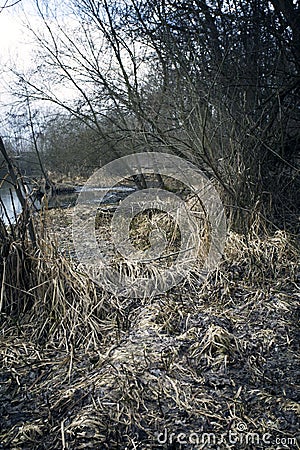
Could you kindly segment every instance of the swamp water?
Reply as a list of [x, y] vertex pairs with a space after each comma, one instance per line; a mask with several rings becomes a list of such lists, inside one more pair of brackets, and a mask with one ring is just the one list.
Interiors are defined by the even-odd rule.
[[[6, 182], [1, 186], [0, 191], [1, 202], [0, 205], [0, 217], [4, 222], [5, 224], [14, 223], [16, 217], [21, 213], [22, 209], [16, 193], [12, 185]], [[67, 208], [73, 206], [75, 206], [78, 196], [82, 189], [82, 187], [76, 187], [74, 192], [66, 194], [58, 194], [50, 198], [48, 204], [48, 208]], [[135, 191], [135, 187], [123, 186], [115, 186], [107, 193], [101, 203], [102, 204], [113, 204], [117, 203], [124, 198], [131, 192]], [[95, 187], [90, 187], [88, 191], [94, 192], [93, 199], [93, 204], [97, 199], [97, 192], [103, 192], [107, 188]], [[34, 203], [37, 209], [40, 209], [41, 203], [36, 199]]]

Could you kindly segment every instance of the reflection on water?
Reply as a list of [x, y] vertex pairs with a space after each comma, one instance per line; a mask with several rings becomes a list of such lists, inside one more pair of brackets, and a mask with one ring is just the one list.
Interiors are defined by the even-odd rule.
[[[1, 202], [0, 207], [0, 216], [4, 222], [6, 224], [15, 222], [15, 216], [18, 216], [22, 210], [21, 205], [18, 199], [15, 191], [11, 185], [5, 182], [0, 189]], [[75, 206], [78, 195], [81, 191], [82, 187], [77, 187], [73, 193], [55, 195], [48, 200], [48, 208], [65, 208]], [[134, 187], [124, 186], [117, 186], [110, 189], [110, 190], [105, 196], [102, 203], [117, 203], [135, 189]], [[94, 192], [106, 190], [105, 188], [95, 187], [90, 187], [89, 190]], [[35, 205], [37, 209], [40, 209], [40, 202], [35, 199]]]
[[0, 209], [0, 216], [3, 221], [6, 224], [15, 222], [15, 216], [21, 213], [22, 208], [15, 191], [12, 186], [6, 183], [1, 186], [0, 193], [1, 198]]

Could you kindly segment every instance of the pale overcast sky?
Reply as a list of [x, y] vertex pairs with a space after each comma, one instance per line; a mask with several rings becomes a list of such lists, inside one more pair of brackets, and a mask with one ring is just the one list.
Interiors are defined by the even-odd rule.
[[[0, 109], [0, 121], [4, 117], [13, 99], [9, 91], [16, 91], [16, 85], [17, 77], [14, 77], [14, 82], [11, 82], [12, 78], [11, 68], [15, 68], [17, 73], [26, 74], [30, 68], [35, 69], [37, 64], [35, 52], [37, 48], [37, 44], [31, 32], [27, 30], [25, 24], [29, 22], [31, 27], [39, 32], [43, 33], [44, 24], [41, 18], [36, 11], [34, 0], [23, 0], [14, 6], [7, 8], [1, 10], [1, 6], [5, 0], [0, 0]], [[60, 85], [52, 83], [46, 77], [45, 81], [50, 83], [51, 94], [60, 100], [66, 102], [75, 100], [80, 94], [71, 83], [61, 83]], [[68, 15], [65, 11], [65, 3], [59, 3], [59, 18], [63, 18], [63, 23], [67, 24], [71, 30], [80, 30], [79, 26], [76, 27], [78, 19]], [[113, 66], [111, 57], [108, 53], [103, 54], [99, 52], [99, 63], [103, 64], [104, 71]], [[75, 60], [74, 64], [75, 66], [74, 72], [77, 77], [78, 84], [82, 85], [85, 73], [82, 76], [78, 69], [76, 73], [76, 67], [79, 63]], [[133, 72], [128, 52], [124, 52], [124, 60], [123, 62], [126, 66], [128, 61], [128, 73]], [[146, 49], [137, 42], [132, 51], [145, 53]], [[147, 67], [141, 64], [139, 69], [141, 73], [146, 71]], [[89, 90], [90, 84], [86, 84], [84, 88]], [[41, 106], [47, 107], [49, 104], [42, 103]], [[117, 62], [115, 67], [119, 68]], [[101, 48], [101, 38], [99, 44]], [[117, 70], [111, 73], [117, 73]], [[7, 0], [12, 2], [15, 0]]]
[[[29, 21], [31, 26], [36, 29], [41, 28], [41, 19], [37, 14], [32, 0], [23, 0], [14, 6], [7, 8], [1, 10], [1, 8], [4, 4], [5, 0], [0, 0], [0, 93], [0, 126], [1, 124], [1, 119], [4, 120], [5, 114], [11, 107], [12, 101], [16, 99], [11, 95], [10, 91], [14, 89], [13, 76], [10, 69], [16, 69], [17, 73], [25, 73], [31, 68], [35, 67], [36, 62], [34, 62], [35, 54], [34, 50], [35, 48], [34, 38], [31, 32], [26, 29], [26, 21]], [[58, 90], [59, 95], [68, 98], [68, 97], [74, 98], [74, 92], [64, 87], [62, 91]], [[14, 83], [18, 79], [14, 76]], [[8, 0], [12, 2], [15, 0]]]
[[[32, 45], [29, 43], [33, 41], [22, 22], [24, 22], [24, 16], [19, 4], [11, 7], [3, 9], [0, 13], [0, 95], [1, 109], [9, 103], [10, 99], [8, 92], [9, 91], [11, 78], [10, 69], [14, 67], [22, 71], [31, 66], [32, 52]], [[24, 1], [24, 7], [27, 0], [21, 0]], [[2, 5], [5, 0], [1, 0]]]
[[[31, 49], [30, 42], [32, 39], [29, 33], [24, 26], [24, 14], [19, 4], [8, 8], [3, 10], [0, 14], [0, 41], [1, 63], [5, 62], [9, 62], [10, 58], [14, 62], [23, 62], [26, 64], [30, 59], [30, 55]], [[26, 6], [30, 3], [23, 0], [22, 5]]]

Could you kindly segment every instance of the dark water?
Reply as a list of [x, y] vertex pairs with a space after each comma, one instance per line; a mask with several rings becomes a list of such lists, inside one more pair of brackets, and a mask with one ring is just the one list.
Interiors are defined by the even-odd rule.
[[[0, 189], [1, 202], [0, 207], [0, 216], [6, 224], [15, 222], [15, 216], [20, 214], [22, 210], [21, 205], [18, 199], [15, 191], [11, 185], [5, 182]], [[48, 206], [50, 208], [65, 208], [75, 206], [78, 196], [82, 188], [78, 187], [73, 193], [61, 194], [55, 196], [49, 199]], [[103, 203], [116, 203], [131, 192], [135, 190], [135, 188], [126, 186], [117, 186], [109, 190], [111, 191], [105, 196]], [[105, 188], [95, 187], [89, 189], [94, 192], [105, 190]], [[40, 207], [40, 202], [36, 199], [35, 205], [38, 210]]]

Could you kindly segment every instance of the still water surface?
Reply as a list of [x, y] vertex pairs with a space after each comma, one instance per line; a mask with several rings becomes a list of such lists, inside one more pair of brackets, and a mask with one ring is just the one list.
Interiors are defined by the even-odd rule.
[[10, 184], [4, 183], [0, 189], [1, 202], [0, 207], [0, 216], [4, 221], [7, 224], [15, 221], [15, 215], [20, 214], [21, 210], [21, 205], [17, 197], [16, 193], [14, 189]]
[[[1, 202], [0, 205], [0, 216], [6, 224], [15, 222], [15, 216], [21, 213], [22, 208], [15, 191], [11, 184], [5, 182], [0, 189]], [[49, 207], [65, 208], [75, 205], [78, 195], [82, 188], [78, 187], [73, 193], [56, 195], [49, 200]], [[130, 192], [135, 190], [135, 188], [126, 186], [116, 186], [111, 188], [109, 194], [106, 195], [103, 203], [116, 203], [130, 193]], [[107, 188], [97, 187], [91, 187], [90, 190], [94, 192], [105, 190]], [[36, 199], [35, 204], [38, 209], [40, 208], [40, 204]]]

